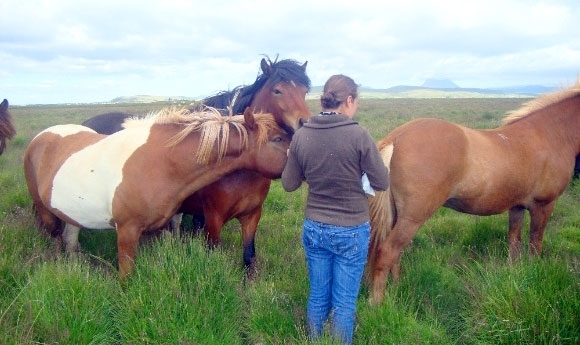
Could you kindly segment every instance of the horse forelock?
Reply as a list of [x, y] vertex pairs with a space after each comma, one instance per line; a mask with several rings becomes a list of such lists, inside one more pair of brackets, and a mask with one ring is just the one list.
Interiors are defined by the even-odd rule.
[[273, 132], [277, 130], [281, 132], [285, 131], [278, 125], [273, 115], [269, 113], [254, 113], [255, 122], [258, 127], [258, 133], [257, 137], [258, 147], [264, 144], [268, 141], [269, 133]]
[[537, 98], [523, 104], [523, 106], [518, 109], [508, 112], [502, 121], [503, 124], [507, 124], [512, 123], [546, 107], [580, 95], [580, 77], [576, 80], [575, 84], [570, 87], [563, 89], [559, 91], [542, 95]]

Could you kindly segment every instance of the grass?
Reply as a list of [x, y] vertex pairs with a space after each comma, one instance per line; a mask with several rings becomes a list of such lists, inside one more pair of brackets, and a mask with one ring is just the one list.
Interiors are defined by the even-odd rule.
[[[223, 245], [212, 251], [207, 250], [201, 238], [189, 232], [180, 238], [162, 237], [141, 243], [134, 274], [121, 285], [117, 279], [116, 237], [114, 231], [82, 231], [80, 238], [83, 254], [76, 260], [54, 251], [53, 243], [37, 233], [30, 210], [30, 200], [22, 174], [22, 157], [30, 139], [41, 130], [53, 124], [69, 122], [78, 123], [95, 114], [115, 110], [144, 114], [168, 105], [164, 103], [149, 104], [40, 106], [11, 108], [18, 133], [0, 159], [0, 344], [308, 344], [304, 323], [308, 283], [300, 237], [306, 188], [290, 193], [285, 192], [278, 181], [273, 181], [256, 237], [257, 277], [252, 281], [243, 278], [240, 224], [235, 220], [226, 224], [222, 233]], [[442, 208], [425, 223], [402, 257], [402, 278], [399, 284], [389, 282], [384, 302], [378, 306], [368, 305], [369, 287], [363, 285], [359, 302], [354, 344], [578, 344], [580, 338], [580, 182], [573, 182], [559, 200], [546, 230], [543, 256], [535, 260], [525, 258], [513, 265], [507, 263], [507, 214], [479, 218]], [[377, 140], [394, 128], [414, 118], [425, 116], [436, 117], [478, 128], [497, 127], [504, 112], [519, 107], [524, 99], [362, 99], [357, 119]], [[332, 344], [331, 339], [324, 338], [314, 344]], [[308, 100], [312, 110], [316, 109], [316, 101]], [[527, 241], [527, 231], [522, 238]]]

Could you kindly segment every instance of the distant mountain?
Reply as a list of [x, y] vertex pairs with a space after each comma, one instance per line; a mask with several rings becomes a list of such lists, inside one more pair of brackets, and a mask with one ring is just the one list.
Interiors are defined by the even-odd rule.
[[446, 79], [428, 79], [423, 83], [422, 87], [425, 88], [446, 89], [455, 89], [460, 87], [450, 80]]

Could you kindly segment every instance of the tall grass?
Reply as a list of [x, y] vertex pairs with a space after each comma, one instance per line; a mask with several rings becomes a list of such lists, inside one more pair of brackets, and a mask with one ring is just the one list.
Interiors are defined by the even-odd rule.
[[[30, 200], [22, 174], [22, 157], [28, 142], [39, 131], [53, 124], [69, 122], [78, 123], [95, 114], [114, 109], [144, 114], [167, 104], [135, 105], [40, 106], [12, 108], [18, 134], [0, 158], [0, 344], [308, 344], [304, 323], [308, 284], [305, 261], [300, 239], [306, 188], [290, 193], [285, 192], [278, 181], [273, 181], [256, 237], [257, 273], [255, 280], [247, 280], [243, 275], [240, 227], [236, 219], [226, 224], [222, 233], [223, 244], [215, 250], [207, 250], [202, 238], [188, 231], [180, 238], [163, 237], [142, 242], [132, 276], [121, 285], [117, 279], [116, 236], [114, 231], [82, 231], [80, 238], [83, 254], [76, 260], [55, 252], [52, 241], [40, 236], [34, 226], [30, 210]], [[384, 302], [378, 306], [368, 305], [368, 287], [363, 285], [359, 302], [354, 344], [579, 344], [580, 338], [580, 182], [571, 184], [559, 200], [546, 230], [543, 257], [533, 260], [525, 258], [512, 266], [507, 263], [507, 215], [477, 217], [442, 208], [426, 222], [402, 256], [402, 275], [400, 284], [389, 282]], [[362, 99], [357, 119], [377, 140], [395, 127], [415, 118], [425, 116], [442, 118], [477, 128], [496, 127], [505, 111], [517, 108], [525, 99], [428, 100], [406, 99]], [[314, 344], [332, 344], [331, 339], [324, 338]], [[308, 101], [311, 108], [316, 109], [316, 101]]]

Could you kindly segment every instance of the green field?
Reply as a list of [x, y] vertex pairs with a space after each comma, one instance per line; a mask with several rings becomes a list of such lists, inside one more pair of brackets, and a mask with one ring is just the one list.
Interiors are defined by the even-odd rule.
[[[83, 254], [76, 260], [55, 252], [51, 241], [40, 236], [35, 228], [22, 169], [23, 154], [31, 138], [49, 125], [80, 122], [96, 114], [114, 110], [145, 114], [169, 105], [165, 103], [141, 104], [65, 105], [10, 107], [18, 133], [0, 159], [0, 344], [308, 344], [304, 324], [308, 282], [300, 237], [306, 191], [304, 187], [293, 193], [285, 193], [278, 180], [272, 184], [256, 239], [258, 276], [251, 282], [243, 276], [241, 239], [237, 221], [229, 222], [222, 233], [223, 244], [212, 252], [205, 248], [202, 238], [186, 231], [181, 238], [164, 237], [142, 243], [133, 274], [126, 283], [118, 284], [115, 231], [81, 231]], [[479, 218], [442, 208], [425, 224], [403, 255], [401, 283], [388, 285], [384, 302], [378, 306], [368, 305], [368, 288], [364, 285], [359, 301], [354, 344], [580, 344], [580, 183], [573, 182], [559, 200], [546, 230], [543, 256], [536, 260], [524, 259], [512, 265], [507, 263], [507, 214]], [[435, 117], [476, 128], [497, 128], [506, 111], [518, 108], [526, 99], [510, 98], [404, 99], [361, 99], [357, 119], [378, 140], [399, 125], [419, 117]], [[311, 110], [317, 109], [316, 100], [308, 100]], [[323, 339], [315, 344], [331, 344], [330, 339]], [[527, 242], [527, 230], [522, 237]]]

